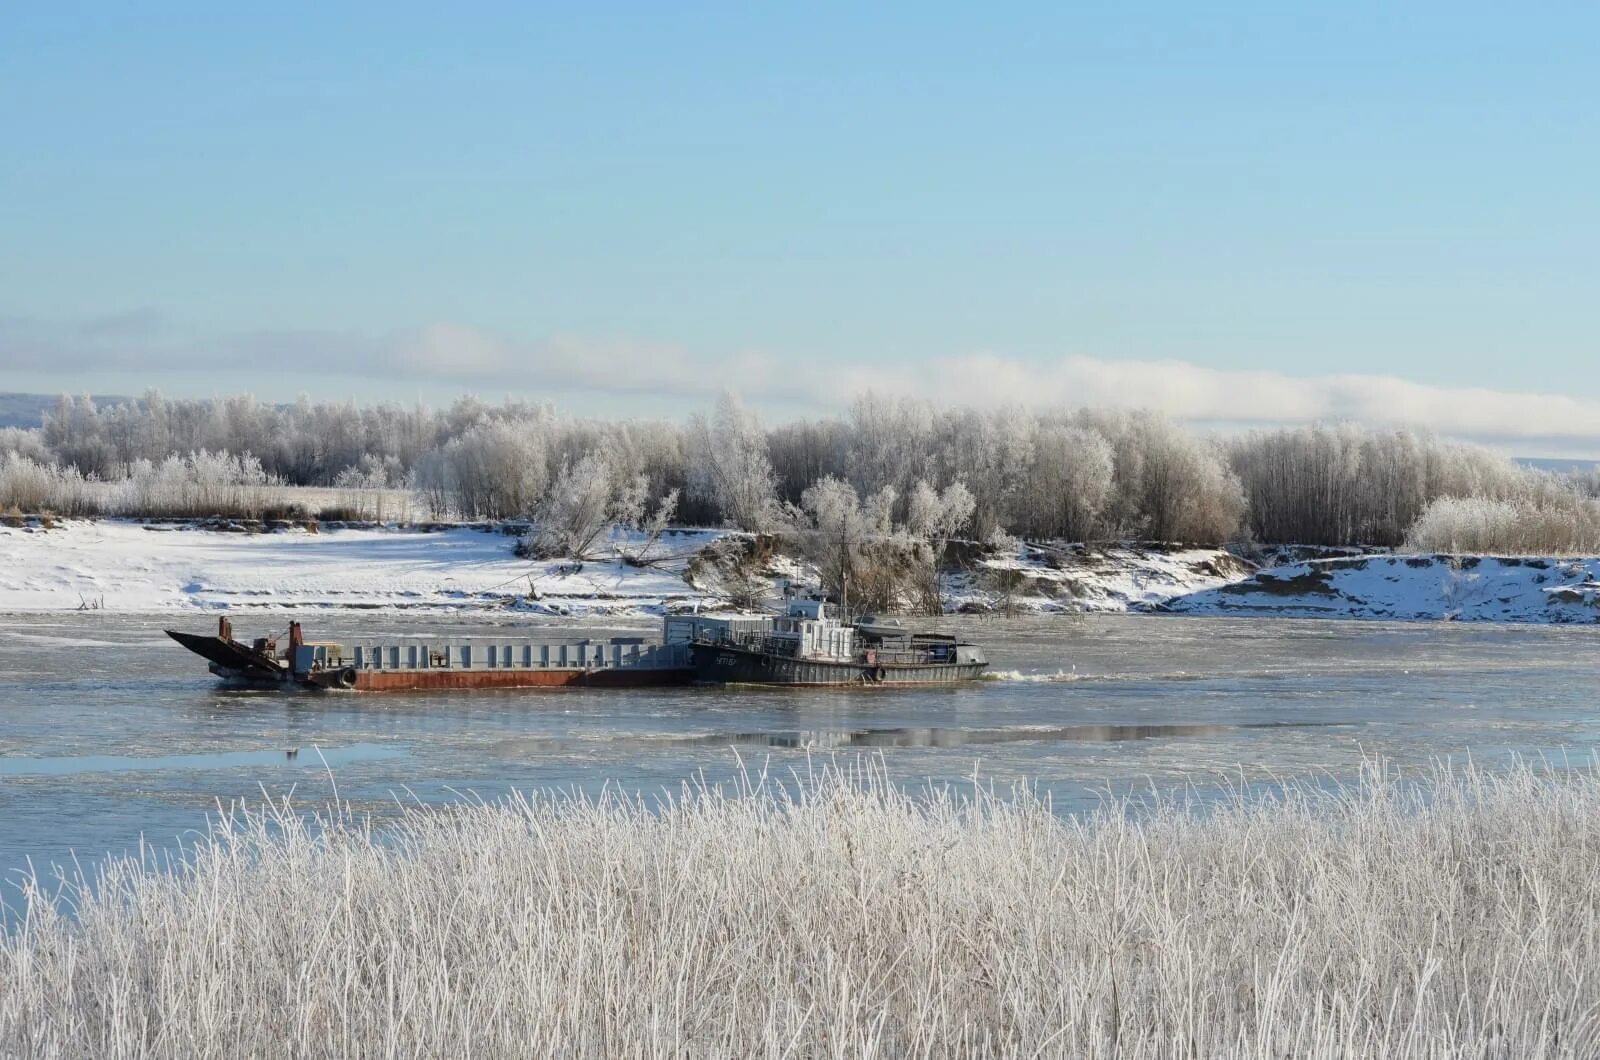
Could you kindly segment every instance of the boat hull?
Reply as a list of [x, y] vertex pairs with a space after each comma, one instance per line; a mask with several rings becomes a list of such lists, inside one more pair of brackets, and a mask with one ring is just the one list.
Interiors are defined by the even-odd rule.
[[[537, 654], [530, 645], [498, 643], [484, 648], [501, 650], [503, 662], [497, 666], [486, 665], [481, 653], [476, 665], [457, 646], [440, 650], [406, 651], [406, 656], [440, 660], [427, 667], [384, 667], [373, 664], [385, 656], [398, 659], [401, 649], [365, 650], [358, 665], [315, 666], [296, 673], [283, 661], [222, 635], [203, 636], [168, 630], [173, 640], [210, 662], [209, 670], [229, 688], [257, 690], [326, 690], [376, 692], [492, 690], [580, 687], [599, 688], [631, 688], [688, 685], [696, 676], [683, 646], [669, 649], [620, 641], [546, 646]], [[523, 665], [511, 664], [513, 654], [521, 655]], [[547, 656], [558, 660], [554, 666], [542, 663]], [[584, 661], [577, 666], [567, 662], [575, 657]]]
[[353, 684], [344, 684], [338, 672], [312, 675], [312, 683], [318, 687], [342, 690], [384, 692], [562, 688], [567, 687], [628, 688], [688, 685], [695, 677], [691, 668], [640, 668], [616, 669], [538, 669], [532, 670], [424, 671], [356, 670]]
[[691, 652], [696, 681], [704, 683], [787, 686], [792, 687], [905, 687], [957, 683], [978, 679], [987, 667], [987, 662], [920, 663], [873, 665], [863, 663], [796, 658], [723, 645], [695, 644]]

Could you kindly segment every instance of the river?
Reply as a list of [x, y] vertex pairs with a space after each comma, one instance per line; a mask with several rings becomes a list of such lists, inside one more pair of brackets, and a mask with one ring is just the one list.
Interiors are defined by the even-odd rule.
[[[582, 690], [381, 695], [244, 693], [220, 690], [201, 662], [162, 635], [163, 624], [208, 629], [207, 619], [74, 613], [0, 616], [0, 877], [13, 878], [22, 868], [136, 850], [142, 840], [165, 850], [200, 828], [219, 803], [288, 794], [309, 809], [338, 796], [380, 814], [401, 800], [497, 796], [509, 788], [662, 791], [696, 776], [724, 780], [740, 767], [802, 772], [819, 757], [878, 753], [901, 781], [1035, 781], [1064, 813], [1094, 805], [1102, 793], [1196, 784], [1202, 792], [1227, 778], [1354, 773], [1365, 756], [1382, 755], [1405, 767], [1464, 753], [1493, 765], [1515, 753], [1587, 759], [1600, 736], [1593, 700], [1600, 660], [1594, 628], [1133, 616], [970, 620], [951, 624], [987, 646], [997, 677], [966, 686], [916, 690]], [[370, 612], [304, 615], [313, 638], [526, 630], [530, 623]], [[288, 624], [281, 612], [235, 617], [241, 638]], [[654, 622], [585, 628], [586, 633], [649, 630]]]

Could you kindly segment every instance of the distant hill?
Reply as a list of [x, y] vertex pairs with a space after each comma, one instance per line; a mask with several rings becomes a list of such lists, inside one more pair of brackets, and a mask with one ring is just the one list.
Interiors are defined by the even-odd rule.
[[1517, 463], [1532, 468], [1560, 473], [1573, 472], [1586, 472], [1600, 467], [1600, 460], [1571, 458], [1515, 458]]
[[[7, 427], [35, 428], [40, 426], [44, 414], [55, 406], [59, 395], [49, 395], [0, 392], [0, 428]], [[105, 407], [132, 401], [128, 397], [112, 395], [91, 395], [97, 407]]]

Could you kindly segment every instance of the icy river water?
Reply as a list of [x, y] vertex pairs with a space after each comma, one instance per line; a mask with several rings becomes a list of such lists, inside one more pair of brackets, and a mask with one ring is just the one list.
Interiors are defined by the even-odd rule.
[[[13, 879], [22, 868], [137, 849], [141, 839], [164, 848], [201, 827], [219, 803], [288, 793], [309, 809], [330, 799], [330, 778], [342, 799], [381, 813], [399, 798], [429, 801], [547, 788], [660, 792], [698, 775], [725, 780], [743, 764], [784, 774], [822, 758], [878, 754], [902, 782], [1031, 779], [1065, 811], [1093, 805], [1104, 791], [1218, 785], [1224, 776], [1354, 774], [1365, 756], [1382, 755], [1403, 766], [1466, 753], [1492, 766], [1517, 753], [1586, 759], [1600, 741], [1595, 695], [1600, 669], [1600, 632], [1594, 628], [1128, 616], [947, 622], [984, 643], [998, 675], [968, 686], [909, 691], [727, 690], [548, 691], [451, 694], [271, 694], [222, 691], [200, 662], [163, 636], [164, 624], [207, 631], [208, 619], [89, 614], [0, 616], [0, 876]], [[529, 623], [373, 613], [305, 615], [313, 637], [527, 629]], [[235, 618], [242, 638], [287, 625], [280, 613]], [[583, 629], [583, 633], [650, 630], [654, 622]], [[573, 635], [569, 624], [550, 628], [552, 637]]]

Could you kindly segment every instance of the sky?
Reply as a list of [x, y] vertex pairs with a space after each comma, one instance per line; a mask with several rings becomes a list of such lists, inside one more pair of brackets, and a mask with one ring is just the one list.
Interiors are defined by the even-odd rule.
[[1600, 455], [1600, 64], [1594, 63], [1600, 8], [1586, 4], [1017, 3], [1013, 4], [274, 4], [9, 4], [0, 31], [0, 390], [328, 397], [442, 403], [461, 393], [534, 397], [584, 413], [683, 415], [726, 386], [773, 417], [837, 409], [865, 388], [960, 404], [1148, 405], [1195, 423], [1242, 425], [1339, 420], [1411, 424], [1532, 454]]

